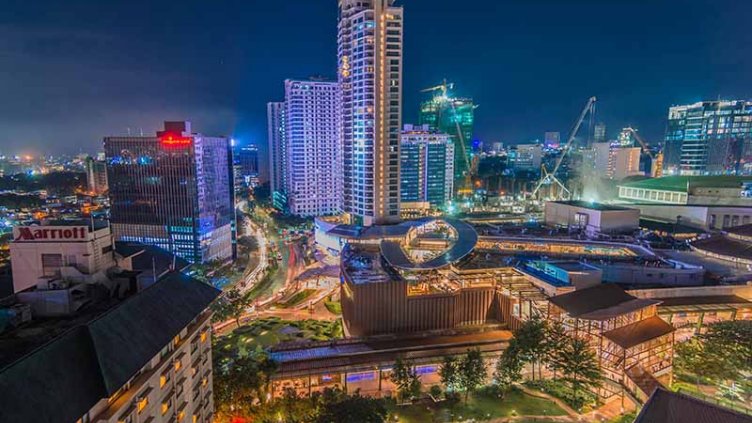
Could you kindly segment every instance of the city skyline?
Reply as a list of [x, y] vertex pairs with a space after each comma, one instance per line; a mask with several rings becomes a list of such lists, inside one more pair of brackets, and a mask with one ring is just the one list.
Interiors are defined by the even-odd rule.
[[[98, 151], [100, 137], [106, 134], [151, 133], [166, 119], [191, 119], [209, 132], [233, 136], [242, 142], [255, 142], [265, 150], [265, 104], [286, 78], [321, 74], [334, 79], [336, 64], [336, 11], [332, 4], [322, 3], [268, 4], [256, 7], [231, 5], [208, 8], [190, 3], [178, 10], [168, 5], [152, 6], [174, 17], [167, 22], [146, 13], [124, 25], [113, 25], [114, 21], [134, 14], [139, 5], [129, 5], [127, 10], [116, 7], [90, 8], [84, 3], [73, 3], [64, 10], [43, 3], [11, 6], [9, 18], [0, 23], [7, 72], [0, 80], [8, 99], [0, 128], [1, 153], [69, 153]], [[563, 137], [582, 100], [593, 94], [599, 97], [598, 121], [605, 121], [611, 133], [628, 124], [639, 128], [649, 142], [663, 139], [668, 106], [718, 98], [741, 99], [752, 98], [752, 85], [744, 75], [750, 61], [748, 33], [739, 30], [745, 4], [707, 9], [708, 1], [691, 1], [678, 10], [667, 2], [596, 4], [559, 5], [544, 1], [527, 4], [477, 2], [459, 10], [446, 0], [430, 4], [412, 4], [405, 18], [405, 74], [402, 111], [406, 122], [416, 122], [419, 102], [426, 97], [419, 92], [446, 77], [456, 83], [481, 106], [477, 112], [477, 137], [489, 144], [500, 140], [509, 145], [543, 137], [544, 131], [560, 131]], [[268, 23], [283, 18], [289, 23], [285, 35], [269, 39]], [[458, 22], [469, 22], [462, 30], [437, 33], [429, 28], [434, 24], [454, 25]], [[206, 19], [223, 23], [202, 26], [202, 31], [179, 31], [180, 26]], [[726, 29], [701, 33], [692, 29], [698, 26]], [[616, 21], [628, 22], [623, 29], [613, 29]], [[672, 48], [670, 40], [681, 40], [682, 48]], [[593, 61], [607, 71], [594, 70]], [[739, 42], [723, 43], [727, 36]], [[699, 63], [678, 67], [675, 63]]]

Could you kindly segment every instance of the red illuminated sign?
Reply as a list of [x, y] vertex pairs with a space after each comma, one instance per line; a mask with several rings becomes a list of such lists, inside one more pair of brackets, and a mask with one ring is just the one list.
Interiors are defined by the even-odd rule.
[[165, 135], [160, 140], [163, 146], [168, 147], [185, 147], [191, 145], [193, 139], [189, 137], [184, 137], [169, 135]]

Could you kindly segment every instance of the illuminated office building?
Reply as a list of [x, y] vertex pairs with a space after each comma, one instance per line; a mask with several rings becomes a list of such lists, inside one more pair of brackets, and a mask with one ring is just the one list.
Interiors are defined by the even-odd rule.
[[394, 6], [394, 0], [339, 0], [338, 29], [338, 78], [342, 93], [342, 116], [344, 211], [350, 216], [352, 223], [366, 226], [399, 221], [399, 175], [402, 86], [402, 52], [403, 8]]
[[560, 132], [545, 132], [544, 141], [544, 146], [547, 148], [559, 148], [560, 144]]
[[673, 106], [669, 108], [667, 130], [665, 138], [664, 156], [664, 168], [668, 174], [694, 175], [733, 174], [752, 174], [752, 101], [731, 100], [700, 102], [688, 105]]
[[[285, 115], [285, 102], [268, 102], [267, 107], [268, 148], [269, 160], [270, 189], [274, 200], [284, 195], [284, 188], [286, 185], [286, 162], [287, 164], [285, 137], [286, 124]], [[274, 207], [279, 207], [276, 203]]]
[[449, 135], [428, 130], [428, 124], [417, 128], [412, 125], [405, 125], [401, 138], [401, 156], [400, 165], [401, 181], [400, 194], [402, 202], [428, 202], [434, 206], [440, 206], [452, 199], [453, 183], [454, 145]]
[[606, 124], [602, 122], [595, 123], [594, 129], [593, 142], [598, 143], [606, 142], [607, 138], [606, 129], [607, 129]]
[[104, 193], [108, 190], [108, 183], [107, 178], [106, 165], [104, 161], [97, 160], [91, 157], [87, 157], [85, 161], [85, 165], [87, 181], [87, 188], [90, 194], [100, 195]]
[[191, 132], [190, 122], [165, 122], [165, 129], [154, 136], [121, 136], [105, 137], [104, 144], [110, 188], [111, 222], [115, 240], [140, 242], [160, 247], [194, 263], [232, 259], [235, 255], [234, 201], [231, 145], [226, 137], [210, 137]]

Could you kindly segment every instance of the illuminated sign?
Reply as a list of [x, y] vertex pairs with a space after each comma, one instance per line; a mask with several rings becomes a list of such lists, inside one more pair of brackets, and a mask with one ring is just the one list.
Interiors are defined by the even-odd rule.
[[186, 147], [192, 144], [192, 137], [186, 137], [170, 135], [166, 135], [160, 138], [161, 144], [166, 147]]
[[88, 228], [85, 226], [21, 226], [13, 228], [13, 242], [56, 241], [79, 241], [87, 239]]

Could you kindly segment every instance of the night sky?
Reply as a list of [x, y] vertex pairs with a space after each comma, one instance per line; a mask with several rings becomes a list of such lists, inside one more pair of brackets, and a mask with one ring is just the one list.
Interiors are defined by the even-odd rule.
[[[0, 153], [70, 153], [99, 151], [103, 135], [153, 133], [163, 120], [192, 119], [195, 130], [208, 134], [224, 134], [266, 146], [265, 103], [283, 98], [283, 79], [319, 75], [336, 77], [336, 0], [150, 1], [3, 0], [0, 7]], [[437, 84], [444, 77], [456, 83], [457, 93], [477, 99], [476, 137], [487, 142], [518, 143], [541, 137], [546, 129], [566, 133], [588, 97], [598, 96], [598, 120], [606, 121], [612, 138], [624, 124], [636, 126], [650, 142], [662, 138], [669, 105], [719, 97], [752, 99], [752, 0], [575, 0], [402, 0], [405, 9], [404, 122], [416, 121], [421, 88]]]

